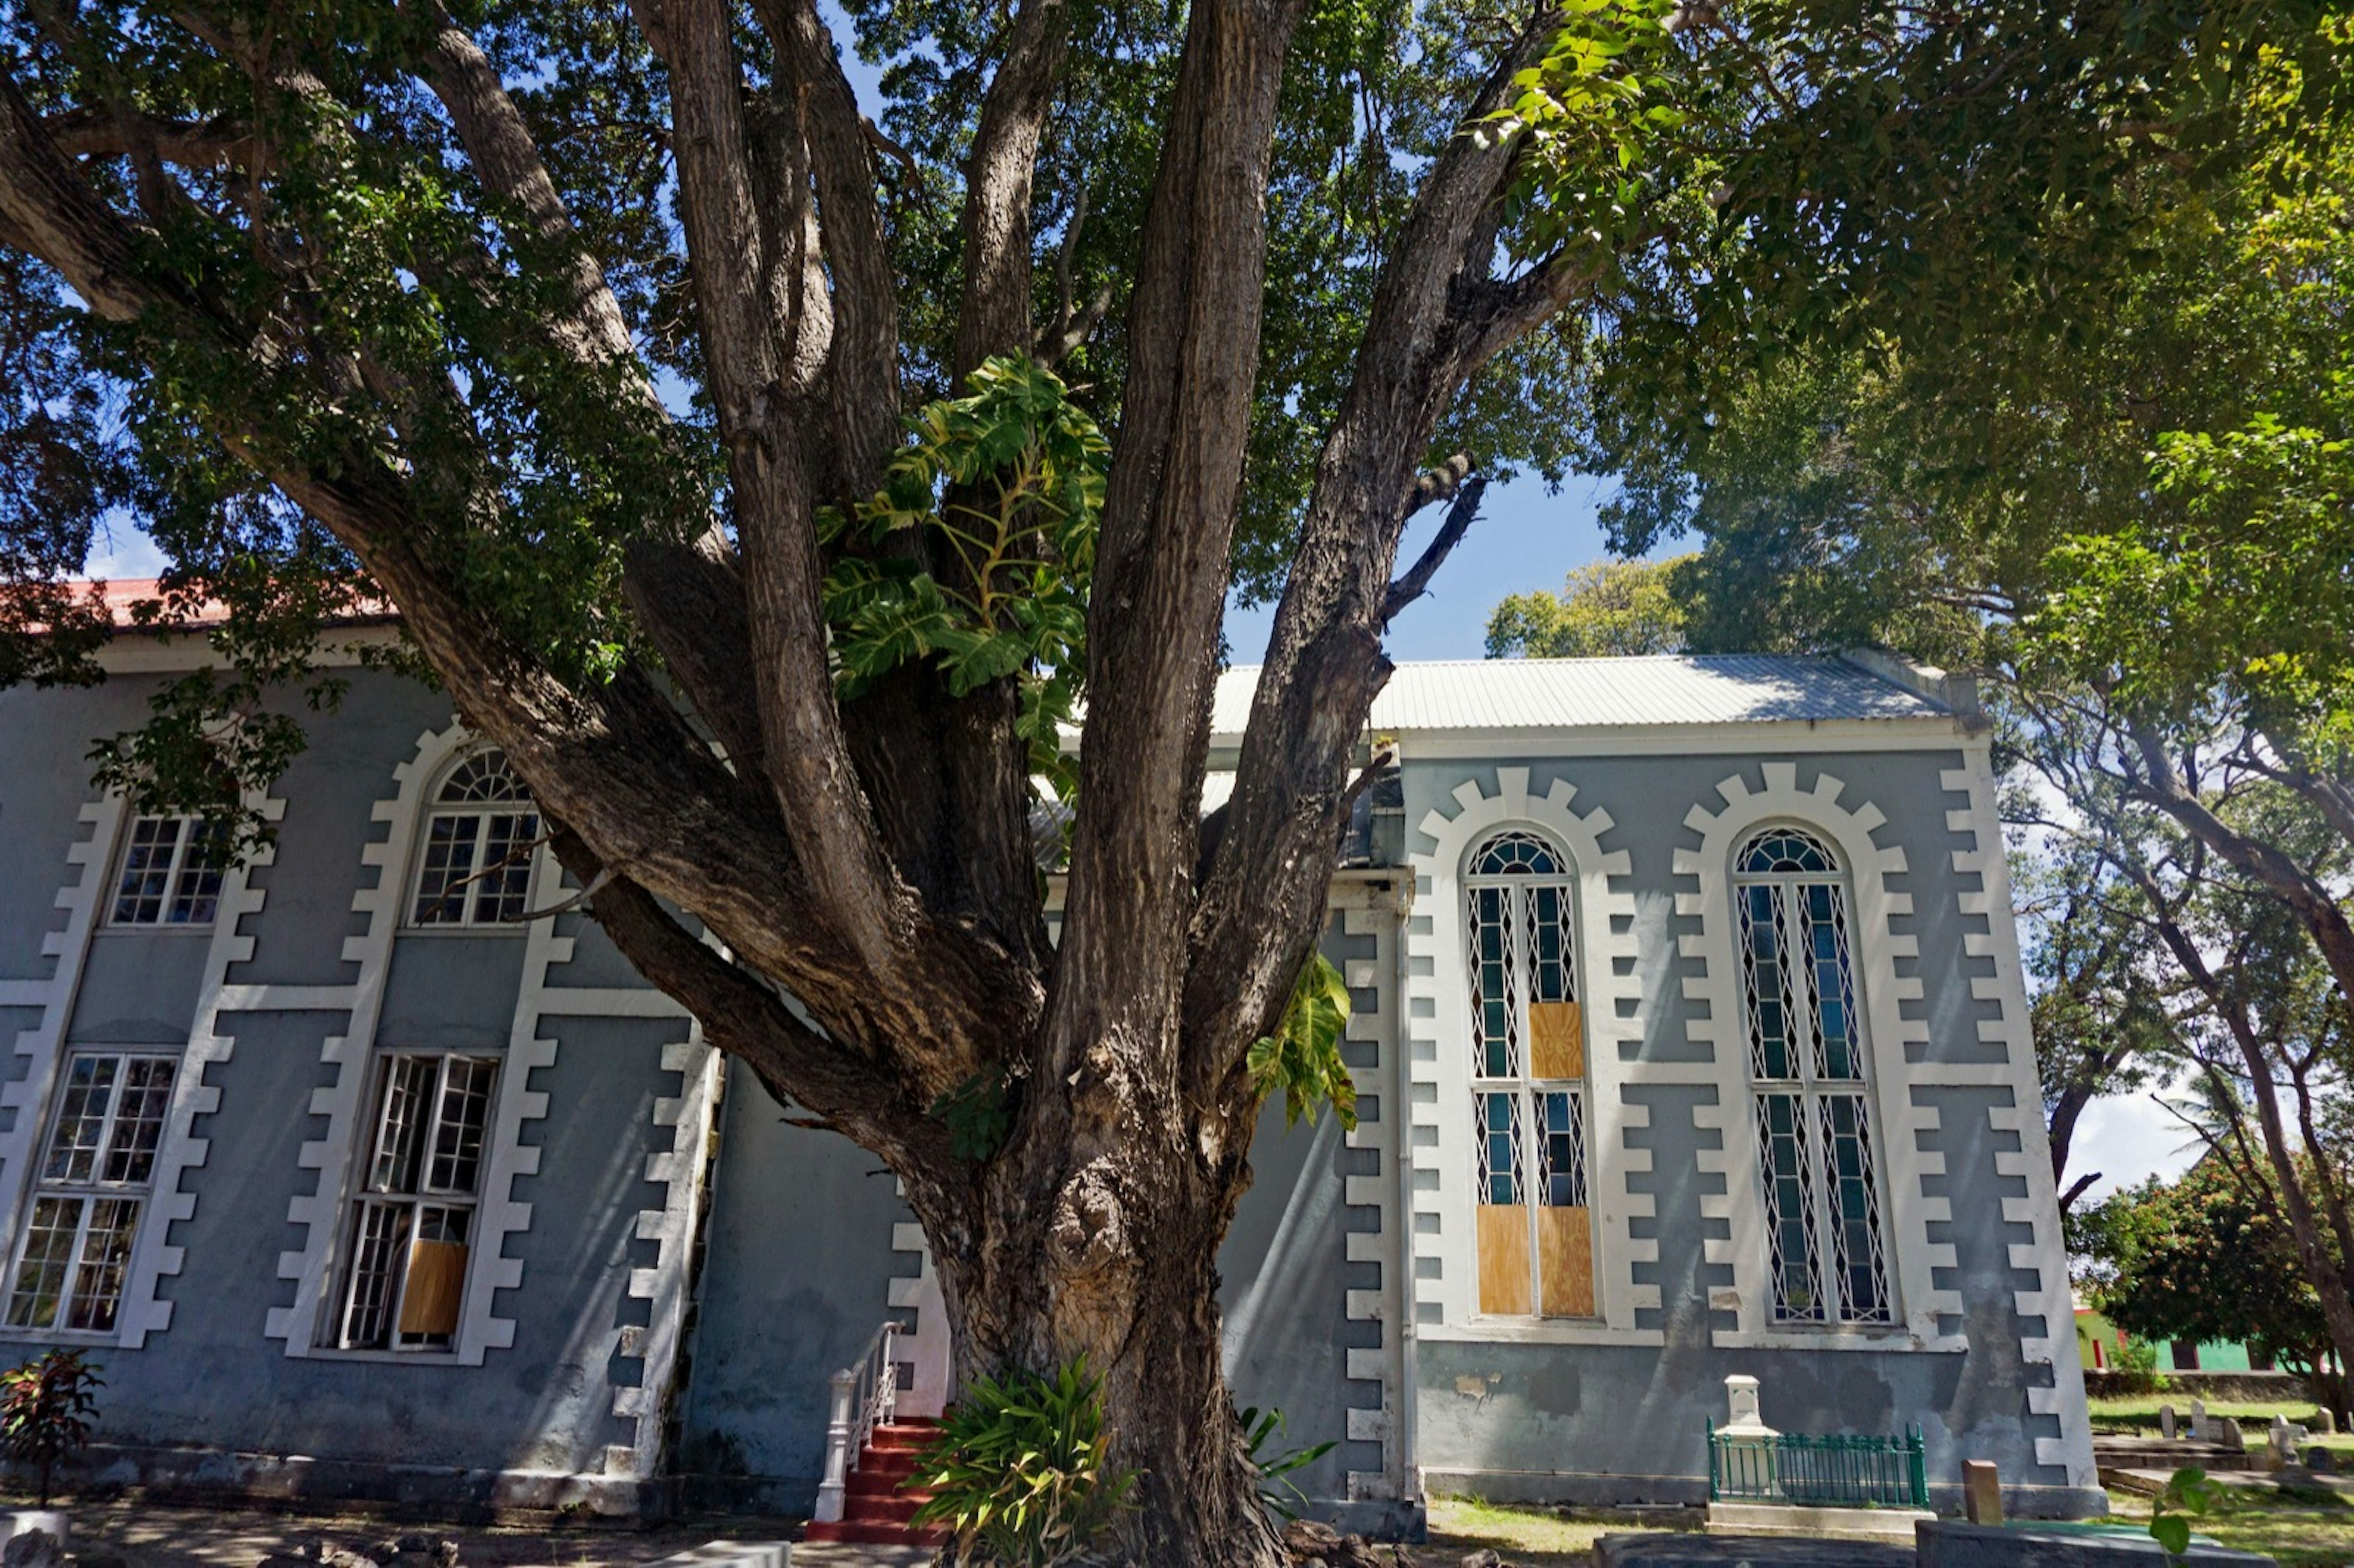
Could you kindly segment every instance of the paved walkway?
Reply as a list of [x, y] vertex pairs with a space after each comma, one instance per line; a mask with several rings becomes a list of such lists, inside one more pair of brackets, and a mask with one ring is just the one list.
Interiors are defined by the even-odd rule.
[[[75, 1556], [119, 1555], [125, 1568], [254, 1568], [270, 1556], [303, 1554], [314, 1540], [382, 1562], [381, 1546], [397, 1536], [424, 1535], [457, 1542], [460, 1568], [644, 1568], [720, 1540], [771, 1542], [790, 1540], [798, 1531], [798, 1520], [729, 1518], [647, 1529], [591, 1525], [543, 1528], [482, 1528], [436, 1522], [400, 1522], [362, 1516], [167, 1507], [122, 1500], [69, 1504]], [[790, 1568], [911, 1568], [932, 1560], [926, 1549], [794, 1544], [789, 1553]]]

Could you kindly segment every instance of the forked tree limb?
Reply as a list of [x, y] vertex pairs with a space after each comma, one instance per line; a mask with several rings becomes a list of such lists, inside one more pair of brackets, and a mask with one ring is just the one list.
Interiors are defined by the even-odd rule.
[[1021, 0], [1006, 34], [1005, 48], [983, 99], [965, 170], [965, 195], [960, 218], [963, 260], [962, 291], [950, 368], [958, 383], [989, 355], [1025, 349], [1034, 342], [1032, 197], [1039, 142], [1052, 104], [1066, 31], [1063, 0]]

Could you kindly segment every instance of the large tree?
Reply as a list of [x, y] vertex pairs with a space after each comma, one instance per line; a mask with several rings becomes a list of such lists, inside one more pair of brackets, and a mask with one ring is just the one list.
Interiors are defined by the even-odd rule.
[[[1437, 561], [1393, 576], [1405, 518], [1479, 465], [1560, 467], [1561, 421], [1530, 399], [1579, 396], [1575, 366], [1628, 291], [1681, 276], [1737, 314], [1753, 281], [1669, 263], [1717, 250], [1816, 279], [1841, 265], [1909, 287], [1971, 277], [1993, 244], [2031, 278], [2055, 213], [2095, 229], [2120, 214], [2118, 171], [2197, 131], [2245, 39], [2301, 15], [2257, 4], [2160, 16], [2136, 3], [2001, 3], [1953, 13], [1867, 4], [1459, 5], [1201, 0], [1182, 11], [1093, 0], [853, 5], [860, 46], [890, 63], [885, 125], [864, 120], [815, 0], [632, 0], [627, 8], [490, 0], [17, 0], [0, 8], [0, 286], [7, 291], [5, 583], [19, 627], [0, 675], [86, 676], [94, 603], [60, 588], [109, 506], [135, 506], [174, 558], [173, 594], [226, 599], [225, 670], [170, 687], [107, 775], [146, 798], [187, 800], [258, 784], [301, 743], [289, 706], [321, 619], [371, 596], [391, 602], [415, 660], [528, 779], [602, 927], [726, 1052], [900, 1175], [938, 1259], [960, 1374], [1087, 1361], [1102, 1373], [1117, 1459], [1145, 1473], [1112, 1551], [1140, 1563], [1264, 1563], [1274, 1552], [1220, 1372], [1214, 1255], [1242, 1191], [1260, 1095], [1250, 1047], [1274, 1029], [1319, 927], [1385, 629]], [[1281, 596], [1229, 803], [1208, 830], [1199, 812], [1223, 605], [1233, 581]], [[1060, 770], [1057, 722], [1085, 699], [1060, 941], [1049, 945], [1032, 830], [1033, 769]]]

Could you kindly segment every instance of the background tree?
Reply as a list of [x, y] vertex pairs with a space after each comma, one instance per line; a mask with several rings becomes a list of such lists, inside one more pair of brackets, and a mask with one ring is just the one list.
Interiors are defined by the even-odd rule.
[[[1386, 628], [1437, 560], [1394, 571], [1404, 521], [1479, 464], [1555, 464], [1579, 367], [1635, 344], [1615, 328], [1678, 290], [1714, 325], [1826, 291], [1829, 270], [1945, 294], [2006, 253], [2062, 321], [2084, 302], [2076, 257], [2137, 221], [2128, 171], [2232, 124], [2249, 49], [2310, 30], [2303, 10], [2229, 5], [2179, 34], [2136, 5], [2000, 3], [1938, 17], [1863, 5], [1310, 7], [1304, 0], [1202, 0], [1181, 12], [1091, 0], [854, 5], [858, 45], [888, 64], [885, 125], [864, 123], [813, 0], [558, 2], [42, 0], [0, 10], [0, 238], [13, 356], [40, 388], [0, 399], [16, 629], [6, 673], [83, 679], [95, 601], [55, 586], [109, 505], [135, 507], [174, 562], [156, 620], [209, 594], [228, 605], [223, 670], [170, 686], [103, 770], [138, 800], [229, 811], [291, 757], [320, 620], [367, 598], [397, 607], [408, 653], [532, 786], [562, 859], [620, 950], [775, 1092], [875, 1152], [902, 1179], [938, 1263], [960, 1377], [1086, 1361], [1101, 1372], [1114, 1467], [1144, 1471], [1109, 1551], [1132, 1563], [1263, 1564], [1274, 1552], [1220, 1368], [1214, 1256], [1244, 1187], [1263, 1080], [1250, 1068], [1313, 948]], [[1229, 802], [1207, 833], [1198, 813], [1223, 604], [1235, 581], [1281, 595]], [[1054, 720], [1086, 696], [1060, 943], [1049, 946], [1030, 828], [1033, 768], [1056, 765]]]
[[1490, 612], [1485, 646], [1490, 658], [1518, 656], [1560, 658], [1673, 653], [1684, 649], [1683, 611], [1670, 588], [1670, 577], [1689, 556], [1658, 562], [1606, 560], [1571, 569], [1559, 594], [1541, 590], [1508, 596]]
[[2176, 1181], [2150, 1181], [2112, 1194], [2071, 1220], [2071, 1248], [2091, 1261], [2087, 1280], [2093, 1303], [2117, 1329], [2147, 1340], [2187, 1343], [2241, 1342], [2308, 1377], [2317, 1399], [2341, 1415], [2346, 1403], [2344, 1378], [2322, 1372], [2330, 1342], [2327, 1326], [2269, 1189], [2250, 1182], [2223, 1158], [2202, 1159]]

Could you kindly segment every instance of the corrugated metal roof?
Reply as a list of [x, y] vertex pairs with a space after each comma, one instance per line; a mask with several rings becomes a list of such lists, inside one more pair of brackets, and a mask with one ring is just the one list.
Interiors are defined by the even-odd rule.
[[[1373, 705], [1369, 725], [1375, 731], [1621, 728], [1781, 721], [1895, 720], [1949, 716], [1954, 711], [1840, 658], [1766, 655], [1713, 655], [1542, 660], [1484, 660], [1400, 663]], [[1213, 734], [1232, 743], [1246, 726], [1258, 668], [1232, 668], [1220, 677], [1214, 713]]]

